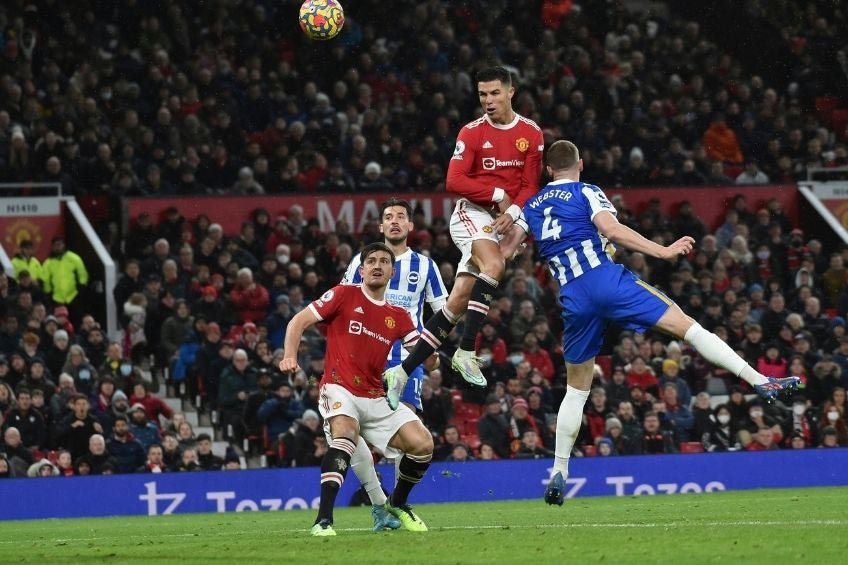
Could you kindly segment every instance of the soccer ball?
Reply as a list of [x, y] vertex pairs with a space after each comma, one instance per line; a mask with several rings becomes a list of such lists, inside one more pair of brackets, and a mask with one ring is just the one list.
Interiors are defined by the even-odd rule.
[[299, 14], [299, 23], [302, 30], [312, 40], [329, 40], [336, 36], [341, 30], [344, 24], [344, 15], [342, 5], [337, 0], [305, 0], [301, 6]]

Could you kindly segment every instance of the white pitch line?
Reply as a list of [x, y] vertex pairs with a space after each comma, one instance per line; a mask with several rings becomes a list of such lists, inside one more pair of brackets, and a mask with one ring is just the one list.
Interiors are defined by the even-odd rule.
[[[443, 526], [433, 527], [431, 531], [482, 530], [504, 530], [515, 529], [526, 530], [541, 529], [614, 528], [661, 528], [741, 526], [793, 527], [815, 526], [848, 526], [848, 520], [838, 519], [820, 519], [817, 520], [727, 520], [654, 523], [629, 522], [517, 525]], [[137, 535], [103, 536], [97, 536], [81, 538], [64, 538], [25, 540], [0, 540], [0, 544], [59, 543], [112, 540], [145, 539], [152, 536]], [[287, 531], [297, 533], [308, 533], [310, 529], [297, 529], [293, 530], [251, 530], [228, 532], [232, 535], [242, 535], [255, 534], [268, 535], [281, 534]], [[172, 534], [155, 534], [161, 538], [205, 537], [195, 533], [174, 533]], [[334, 528], [340, 532], [370, 532], [372, 528]]]

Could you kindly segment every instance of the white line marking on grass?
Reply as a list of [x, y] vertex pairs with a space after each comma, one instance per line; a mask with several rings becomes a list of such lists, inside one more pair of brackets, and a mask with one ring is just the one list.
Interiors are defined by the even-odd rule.
[[[820, 519], [818, 520], [722, 520], [674, 522], [645, 522], [585, 523], [557, 524], [517, 525], [503, 524], [499, 525], [461, 526], [457, 525], [437, 526], [432, 527], [432, 531], [504, 530], [509, 529], [531, 530], [536, 529], [566, 529], [589, 528], [594, 529], [617, 528], [662, 528], [743, 526], [793, 527], [816, 526], [848, 526], [848, 520], [840, 519]], [[70, 538], [0, 540], [0, 545], [6, 544], [59, 543], [113, 540], [160, 538], [183, 538], [190, 537], [205, 538], [205, 534], [191, 533], [157, 533], [149, 535], [132, 535], [100, 536]], [[249, 530], [228, 532], [229, 535], [271, 535], [289, 532], [298, 533], [308, 533], [310, 529], [281, 530]], [[372, 528], [334, 528], [339, 532], [370, 532]]]

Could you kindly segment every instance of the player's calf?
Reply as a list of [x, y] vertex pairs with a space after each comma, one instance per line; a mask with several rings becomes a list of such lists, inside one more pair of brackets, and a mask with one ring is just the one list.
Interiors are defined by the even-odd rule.
[[345, 437], [338, 437], [333, 439], [322, 461], [321, 470], [321, 492], [318, 516], [315, 522], [317, 525], [323, 521], [333, 522], [333, 509], [336, 497], [344, 481], [350, 465], [350, 460], [356, 448], [355, 441]]

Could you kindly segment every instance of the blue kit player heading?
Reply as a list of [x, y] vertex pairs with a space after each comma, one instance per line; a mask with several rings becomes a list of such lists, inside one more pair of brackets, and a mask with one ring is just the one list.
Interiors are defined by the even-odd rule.
[[564, 323], [564, 354], [567, 370], [567, 392], [558, 412], [555, 463], [544, 499], [550, 504], [563, 505], [569, 458], [581, 424], [583, 409], [592, 382], [595, 357], [600, 351], [607, 324], [617, 322], [630, 329], [641, 332], [653, 327], [689, 343], [707, 360], [746, 381], [764, 398], [771, 400], [781, 391], [794, 389], [800, 380], [797, 376], [778, 379], [760, 374], [718, 337], [705, 329], [662, 293], [613, 260], [614, 244], [658, 258], [669, 260], [690, 253], [695, 240], [686, 235], [666, 247], [647, 239], [618, 221], [615, 209], [599, 187], [579, 181], [583, 166], [576, 145], [561, 139], [550, 146], [547, 153], [547, 170], [553, 180], [524, 204], [523, 211], [540, 253], [560, 285], [559, 301]]

